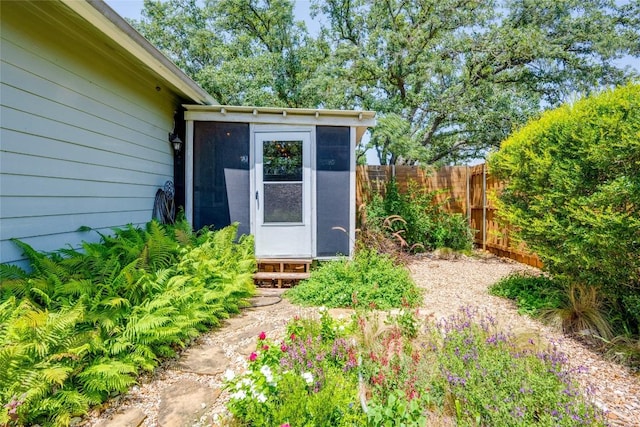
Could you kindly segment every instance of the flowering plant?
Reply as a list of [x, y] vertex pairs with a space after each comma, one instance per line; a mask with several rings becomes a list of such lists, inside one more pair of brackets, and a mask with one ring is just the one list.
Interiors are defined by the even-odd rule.
[[321, 325], [311, 321], [309, 330], [305, 321], [297, 319], [290, 324], [292, 332], [283, 340], [277, 343], [262, 333], [258, 336], [257, 349], [249, 355], [247, 371], [237, 378], [230, 370], [225, 375], [225, 387], [231, 394], [228, 408], [241, 425], [266, 426], [287, 426], [295, 419], [295, 425], [306, 425], [305, 419], [315, 425], [359, 425], [364, 419], [357, 402], [356, 350], [353, 344], [344, 339], [334, 340], [340, 330], [340, 325], [331, 323], [327, 313], [324, 323], [324, 329], [333, 338], [327, 339], [313, 331], [324, 330]]
[[320, 310], [320, 320], [296, 318], [289, 323], [285, 340], [275, 341], [262, 332], [258, 337], [256, 349], [249, 357], [246, 373], [236, 377], [230, 370], [226, 375], [226, 387], [232, 395], [228, 407], [235, 419], [235, 426], [345, 426], [362, 425], [381, 426], [394, 425], [419, 426], [437, 424], [437, 417], [454, 418], [458, 424], [502, 426], [514, 425], [563, 426], [585, 425], [598, 426], [603, 424], [602, 415], [583, 395], [566, 364], [566, 357], [551, 348], [543, 350], [532, 340], [525, 346], [511, 335], [498, 330], [493, 317], [464, 306], [456, 315], [418, 329], [418, 319], [409, 310], [389, 317], [385, 325], [360, 313], [350, 327], [332, 319], [327, 310]]

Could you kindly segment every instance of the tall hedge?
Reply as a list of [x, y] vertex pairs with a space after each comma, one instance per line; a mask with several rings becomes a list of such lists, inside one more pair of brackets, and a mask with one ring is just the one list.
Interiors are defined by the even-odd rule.
[[621, 306], [636, 329], [640, 323], [640, 84], [629, 84], [578, 101], [547, 112], [509, 137], [489, 160], [489, 171], [507, 183], [497, 202], [501, 218], [516, 227], [515, 236], [525, 242], [529, 248], [539, 255], [550, 272], [574, 282], [597, 286]]

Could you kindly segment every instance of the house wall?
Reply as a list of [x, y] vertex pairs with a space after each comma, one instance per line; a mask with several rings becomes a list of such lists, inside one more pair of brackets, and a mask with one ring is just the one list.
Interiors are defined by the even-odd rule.
[[67, 245], [77, 248], [82, 240], [93, 241], [98, 239], [97, 233], [82, 233], [75, 231], [81, 226], [88, 226], [103, 232], [131, 223], [140, 224], [150, 221], [156, 190], [173, 177], [173, 152], [166, 135], [173, 127], [173, 112], [182, 102], [149, 73], [140, 72], [140, 66], [105, 41], [83, 21], [57, 2], [3, 2], [1, 15], [0, 162], [0, 262], [20, 262], [22, 255], [9, 239], [17, 238], [42, 251], [51, 251]]

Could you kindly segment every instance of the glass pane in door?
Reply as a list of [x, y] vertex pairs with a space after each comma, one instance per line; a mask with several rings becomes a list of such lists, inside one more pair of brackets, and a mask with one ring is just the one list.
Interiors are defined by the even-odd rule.
[[302, 188], [302, 183], [264, 183], [264, 223], [292, 222], [302, 223], [303, 212], [302, 201], [303, 192]]
[[287, 141], [272, 140], [263, 142], [263, 151], [264, 223], [298, 223], [303, 222], [303, 140]]
[[263, 182], [302, 181], [302, 165], [303, 163], [302, 150], [303, 141], [264, 141], [263, 148]]

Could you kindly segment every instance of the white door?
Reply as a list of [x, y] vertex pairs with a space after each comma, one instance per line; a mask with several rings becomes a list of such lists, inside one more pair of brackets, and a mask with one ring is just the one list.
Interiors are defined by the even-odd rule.
[[255, 168], [256, 184], [255, 188], [256, 226], [255, 234], [256, 256], [264, 258], [310, 258], [312, 254], [311, 187], [310, 132], [256, 132], [255, 137], [256, 164]]

